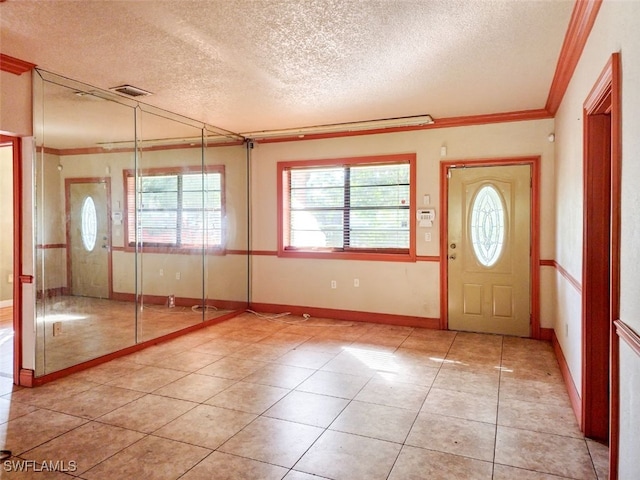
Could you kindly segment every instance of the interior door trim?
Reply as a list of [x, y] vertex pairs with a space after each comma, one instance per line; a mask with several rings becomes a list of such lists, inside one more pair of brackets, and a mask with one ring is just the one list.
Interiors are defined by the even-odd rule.
[[14, 332], [13, 345], [13, 381], [15, 385], [20, 385], [20, 371], [22, 367], [22, 286], [24, 282], [22, 272], [22, 157], [22, 147], [21, 138], [8, 135], [0, 134], [0, 144], [12, 146], [12, 170], [13, 177], [12, 184], [13, 190], [12, 194], [13, 202], [13, 259], [12, 270], [14, 275], [13, 294], [13, 328]]
[[532, 182], [531, 197], [531, 253], [530, 257], [531, 287], [531, 323], [530, 338], [541, 339], [540, 316], [540, 235], [539, 231], [540, 221], [540, 164], [541, 160], [539, 156], [530, 157], [515, 157], [488, 159], [446, 161], [440, 162], [440, 203], [441, 207], [440, 222], [440, 329], [448, 330], [448, 263], [447, 259], [448, 243], [448, 172], [453, 167], [482, 167], [520, 165], [530, 165]]
[[[592, 415], [598, 415], [598, 399], [608, 399], [609, 406], [608, 417], [609, 464], [609, 479], [614, 480], [618, 478], [619, 437], [620, 433], [620, 346], [617, 326], [620, 322], [621, 204], [622, 139], [621, 100], [622, 91], [621, 64], [621, 54], [617, 52], [612, 54], [583, 104], [584, 196], [583, 268], [582, 357], [582, 410], [579, 418], [581, 430], [590, 437], [597, 433], [598, 428]], [[588, 208], [594, 204], [592, 189], [606, 180], [596, 175], [606, 175], [609, 186], [607, 192], [610, 196], [609, 221], [604, 233], [609, 242], [609, 261], [607, 265], [588, 265], [587, 254], [593, 247], [586, 229], [591, 220], [588, 216]], [[584, 310], [588, 296], [602, 295], [595, 288], [590, 275], [608, 275], [609, 281], [607, 318], [594, 321]], [[593, 171], [593, 166], [601, 163], [601, 157], [593, 158], [603, 133], [609, 136], [609, 160], [603, 173]], [[597, 116], [610, 115], [608, 130], [601, 131], [597, 124]], [[601, 382], [603, 373], [608, 371], [609, 383]]]
[[108, 245], [107, 264], [108, 286], [108, 299], [113, 299], [113, 279], [112, 256], [111, 241], [112, 243], [111, 204], [111, 179], [108, 177], [90, 177], [86, 178], [65, 178], [65, 198], [66, 238], [67, 251], [66, 258], [67, 277], [66, 290], [69, 295], [72, 291], [71, 254], [71, 247], [70, 216], [71, 212], [70, 197], [70, 184], [91, 183], [104, 183], [106, 186], [106, 191], [107, 203], [106, 207], [107, 215], [107, 231]]

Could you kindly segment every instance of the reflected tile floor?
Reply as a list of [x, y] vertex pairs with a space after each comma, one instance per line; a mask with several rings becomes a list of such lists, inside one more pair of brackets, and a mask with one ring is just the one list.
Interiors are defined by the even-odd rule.
[[[202, 310], [179, 306], [170, 309], [159, 305], [146, 305], [136, 313], [136, 305], [131, 302], [75, 296], [55, 296], [38, 300], [36, 306], [36, 333], [38, 340], [37, 360], [47, 374], [135, 345], [136, 335], [139, 342], [150, 340], [199, 323], [203, 320]], [[229, 310], [215, 309], [207, 309], [207, 319], [211, 319], [227, 314]], [[63, 335], [54, 335], [54, 328], [55, 323], [60, 323]]]
[[246, 314], [31, 390], [0, 384], [0, 448], [12, 451], [14, 457], [0, 465], [0, 478], [81, 479], [338, 479], [578, 479], [601, 480], [607, 477], [607, 448], [584, 438], [578, 429], [551, 346], [545, 342], [501, 336], [442, 331], [300, 317], [262, 318]]

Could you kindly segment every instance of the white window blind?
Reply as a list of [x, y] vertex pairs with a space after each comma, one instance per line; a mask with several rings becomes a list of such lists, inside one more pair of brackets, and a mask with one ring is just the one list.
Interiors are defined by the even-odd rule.
[[336, 251], [356, 250], [367, 251], [389, 251], [408, 252], [410, 242], [410, 165], [408, 161], [396, 163], [302, 167], [292, 167], [284, 169], [288, 218], [285, 224], [285, 249], [324, 249]]
[[[222, 216], [223, 209], [222, 172], [180, 172], [176, 173], [156, 171], [152, 173], [143, 173], [136, 178], [132, 172], [126, 176], [127, 200], [128, 246], [135, 246], [137, 229], [139, 246], [190, 248], [221, 248], [223, 241]], [[136, 213], [136, 194], [138, 199]]]

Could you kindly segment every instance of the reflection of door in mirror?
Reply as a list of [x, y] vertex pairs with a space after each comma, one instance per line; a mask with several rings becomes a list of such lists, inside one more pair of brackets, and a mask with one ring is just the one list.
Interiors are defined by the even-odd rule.
[[67, 179], [66, 198], [68, 240], [69, 249], [68, 254], [68, 284], [71, 295], [77, 296], [101, 298], [110, 298], [111, 284], [110, 274], [109, 215], [108, 210], [109, 198], [108, 183], [104, 180], [78, 179]]

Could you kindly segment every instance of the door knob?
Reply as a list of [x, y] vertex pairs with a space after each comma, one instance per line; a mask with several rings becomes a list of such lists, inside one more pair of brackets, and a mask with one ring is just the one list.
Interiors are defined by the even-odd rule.
[[454, 254], [452, 254], [447, 257], [451, 260], [455, 260], [456, 259], [456, 255]]

